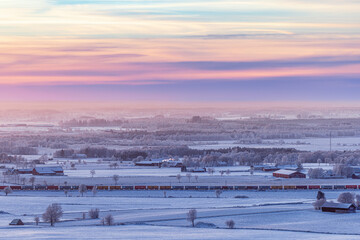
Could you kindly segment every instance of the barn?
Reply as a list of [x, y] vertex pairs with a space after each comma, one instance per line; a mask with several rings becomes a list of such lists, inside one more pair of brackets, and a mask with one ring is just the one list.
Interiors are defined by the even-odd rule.
[[32, 173], [33, 175], [37, 175], [54, 176], [63, 176], [64, 174], [63, 168], [59, 166], [54, 166], [52, 167], [37, 167], [33, 168]]
[[276, 171], [273, 174], [274, 177], [283, 178], [306, 178], [306, 174], [296, 171], [292, 170], [288, 170], [283, 169]]
[[325, 202], [321, 207], [322, 212], [327, 212], [344, 213], [355, 213], [356, 211], [356, 207], [354, 204], [350, 203], [339, 203]]
[[24, 225], [24, 224], [21, 219], [14, 219], [8, 224], [11, 225]]

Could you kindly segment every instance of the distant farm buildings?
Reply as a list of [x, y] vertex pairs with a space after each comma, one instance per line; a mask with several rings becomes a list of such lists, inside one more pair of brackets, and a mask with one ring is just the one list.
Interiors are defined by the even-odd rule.
[[325, 202], [321, 207], [322, 212], [327, 212], [344, 213], [355, 213], [356, 211], [356, 207], [354, 204], [350, 203], [339, 203]]
[[64, 174], [63, 168], [59, 166], [56, 166], [52, 167], [37, 167], [33, 168], [32, 173], [34, 175], [54, 176], [63, 176]]
[[283, 178], [306, 178], [306, 174], [302, 173], [298, 171], [290, 170], [280, 169], [282, 170], [275, 171], [273, 174], [274, 177]]
[[151, 159], [147, 161], [143, 161], [137, 162], [136, 161], [135, 166], [149, 166], [166, 167], [181, 167], [183, 166], [181, 161], [178, 161], [174, 159], [170, 158], [168, 159]]

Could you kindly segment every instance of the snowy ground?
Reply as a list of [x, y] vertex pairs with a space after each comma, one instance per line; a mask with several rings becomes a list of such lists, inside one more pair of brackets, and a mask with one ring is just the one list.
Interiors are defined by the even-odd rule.
[[[78, 192], [70, 192], [71, 197], [67, 197], [61, 192], [42, 191], [34, 192], [17, 191], [8, 196], [0, 196], [0, 211], [4, 212], [0, 217], [0, 238], [8, 239], [142, 239], [286, 239], [360, 239], [360, 232], [359, 213], [353, 214], [346, 214], [324, 213], [312, 209], [311, 202], [316, 198], [316, 191], [249, 192], [245, 191], [225, 191], [220, 198], [216, 198], [214, 192], [186, 191], [167, 191], [164, 199], [164, 191], [99, 191], [95, 197], [89, 192], [84, 197], [80, 197]], [[35, 216], [40, 216], [50, 203], [60, 203], [64, 211], [63, 219], [54, 227], [50, 227], [48, 223], [41, 222], [39, 226], [34, 225], [33, 220]], [[100, 217], [110, 214], [114, 216], [115, 226], [100, 226], [100, 219], [82, 219], [82, 215], [92, 208], [99, 208], [101, 212]], [[215, 228], [192, 228], [186, 218], [186, 212], [192, 208], [198, 209], [198, 217], [195, 222], [202, 222], [215, 224]], [[342, 191], [325, 191], [328, 200], [335, 200]], [[8, 223], [15, 218], [20, 218], [25, 222], [25, 226], [9, 226]], [[225, 221], [231, 219], [235, 221], [235, 229], [226, 229]], [[235, 196], [245, 196], [248, 198], [235, 198]]]

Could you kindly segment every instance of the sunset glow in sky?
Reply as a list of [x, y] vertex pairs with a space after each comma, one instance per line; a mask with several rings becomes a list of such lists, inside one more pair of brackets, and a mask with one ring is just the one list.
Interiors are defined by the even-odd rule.
[[1, 0], [0, 8], [0, 101], [119, 101], [253, 101], [360, 101], [360, 1], [350, 0], [272, 0], [237, 0], [167, 0], [159, 1], [137, 0], [126, 1], [104, 0], [35, 0]]

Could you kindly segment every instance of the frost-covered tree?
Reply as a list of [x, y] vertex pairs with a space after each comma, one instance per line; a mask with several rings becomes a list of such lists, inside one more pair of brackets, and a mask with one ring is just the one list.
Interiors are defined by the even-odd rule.
[[36, 225], [38, 225], [40, 221], [40, 218], [37, 216], [35, 216], [34, 219]]
[[181, 179], [181, 175], [179, 174], [177, 174], [176, 177], [179, 183], [180, 183]]
[[215, 194], [218, 199], [222, 193], [222, 190], [218, 189], [215, 191]]
[[80, 183], [79, 188], [78, 190], [82, 197], [83, 197], [84, 193], [88, 192], [87, 191], [87, 186], [85, 184], [81, 184]]
[[199, 176], [197, 175], [194, 176], [194, 177], [196, 181], [197, 183], [198, 181]]
[[111, 214], [107, 214], [109, 215], [105, 216], [104, 220], [106, 225], [110, 226], [114, 224], [114, 219], [112, 215]]
[[323, 178], [324, 174], [324, 170], [321, 168], [311, 168], [308, 170], [308, 174], [309, 178], [316, 179], [318, 179]]
[[353, 194], [349, 192], [343, 192], [345, 193], [341, 193], [338, 197], [337, 201], [341, 203], [354, 203], [354, 194]]
[[358, 194], [356, 195], [355, 196], [355, 203], [358, 208], [360, 205], [360, 195]]
[[96, 173], [96, 171], [94, 169], [90, 171], [91, 177], [95, 177], [94, 176]]
[[119, 176], [119, 175], [113, 175], [113, 177], [112, 178], [115, 184], [116, 186], [120, 177]]
[[96, 196], [97, 192], [97, 186], [94, 186], [92, 189], [93, 196]]
[[196, 226], [195, 225], [195, 220], [197, 217], [197, 210], [195, 209], [191, 209], [187, 214], [187, 220], [191, 222], [192, 223], [192, 227]]
[[36, 179], [35, 177], [30, 177], [29, 179], [29, 183], [33, 184], [32, 185], [33, 187]]
[[235, 225], [235, 222], [233, 220], [229, 220], [224, 223], [228, 226], [229, 229], [233, 229]]
[[98, 208], [93, 209], [89, 210], [89, 213], [88, 211], [89, 216], [91, 219], [95, 219], [99, 218], [99, 214], [100, 212]]
[[189, 182], [191, 181], [191, 177], [192, 177], [191, 173], [187, 173], [186, 176], [188, 178]]
[[9, 186], [8, 186], [4, 188], [4, 192], [6, 196], [11, 193], [13, 192], [11, 187]]
[[56, 203], [52, 203], [54, 204], [49, 205], [46, 210], [42, 217], [45, 222], [50, 222], [51, 226], [54, 226], [55, 223], [59, 221], [63, 214], [63, 213], [62, 209], [60, 205]]
[[314, 202], [311, 204], [313, 205], [315, 210], [320, 210], [322, 206], [326, 201], [326, 199], [322, 198], [320, 199], [318, 199]]

